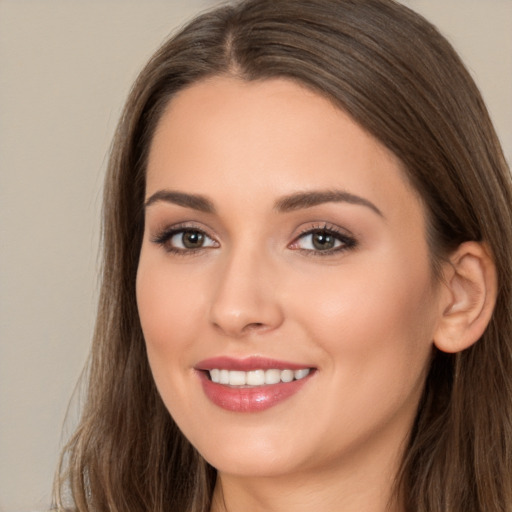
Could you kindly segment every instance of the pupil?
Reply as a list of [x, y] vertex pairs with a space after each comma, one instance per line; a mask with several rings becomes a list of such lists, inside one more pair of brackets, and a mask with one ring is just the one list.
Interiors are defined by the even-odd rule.
[[201, 247], [203, 243], [204, 239], [204, 235], [197, 231], [188, 231], [183, 234], [182, 239], [183, 245], [187, 248], [191, 249]]
[[335, 240], [333, 236], [327, 233], [323, 232], [318, 232], [313, 235], [313, 244], [316, 249], [323, 250], [327, 250], [333, 248], [335, 243]]

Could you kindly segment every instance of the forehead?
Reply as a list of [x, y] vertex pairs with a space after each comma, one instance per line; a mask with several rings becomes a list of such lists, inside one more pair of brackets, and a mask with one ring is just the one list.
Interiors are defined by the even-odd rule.
[[215, 192], [220, 202], [237, 197], [243, 202], [250, 199], [248, 193], [270, 198], [299, 190], [339, 188], [371, 197], [383, 196], [378, 201], [388, 201], [390, 209], [397, 205], [401, 196], [409, 201], [418, 199], [408, 184], [403, 167], [398, 158], [331, 101], [307, 88], [287, 79], [275, 79], [249, 82], [230, 77], [215, 77], [194, 84], [178, 93], [169, 103], [156, 129], [149, 154], [146, 197], [160, 188], [175, 188], [207, 195]]

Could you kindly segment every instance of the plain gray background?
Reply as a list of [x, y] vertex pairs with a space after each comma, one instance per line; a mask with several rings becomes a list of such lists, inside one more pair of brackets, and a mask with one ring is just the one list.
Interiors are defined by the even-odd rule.
[[[0, 0], [0, 378], [0, 511], [16, 512], [46, 509], [50, 502], [51, 484], [60, 446], [72, 429], [79, 401], [75, 399], [66, 428], [62, 429], [66, 408], [87, 355], [93, 328], [97, 290], [97, 254], [101, 186], [110, 141], [122, 104], [138, 71], [164, 38], [193, 14], [217, 2], [210, 0], [98, 0], [94, 1], [48, 0]], [[501, 139], [508, 161], [512, 162], [512, 0], [402, 0], [435, 23], [459, 51], [481, 89]]]

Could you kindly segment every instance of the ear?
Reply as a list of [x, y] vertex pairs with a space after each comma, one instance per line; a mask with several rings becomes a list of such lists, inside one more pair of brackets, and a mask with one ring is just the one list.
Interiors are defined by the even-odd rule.
[[446, 293], [444, 293], [440, 320], [435, 331], [434, 344], [441, 351], [451, 353], [459, 352], [469, 347], [481, 337], [490, 321], [496, 300], [497, 290], [497, 283], [496, 268], [491, 255], [485, 244], [474, 242], [465, 242], [452, 254], [444, 269], [444, 285]]

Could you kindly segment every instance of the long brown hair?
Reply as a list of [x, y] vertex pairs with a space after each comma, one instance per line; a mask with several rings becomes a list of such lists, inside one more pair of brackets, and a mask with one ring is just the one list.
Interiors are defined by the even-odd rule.
[[484, 241], [492, 251], [498, 274], [499, 290], [494, 315], [482, 339], [459, 355], [435, 353], [397, 482], [408, 512], [500, 512], [512, 510], [512, 193], [511, 176], [479, 91], [450, 44], [423, 18], [392, 0], [248, 0], [201, 15], [164, 44], [142, 71], [129, 96], [113, 144], [104, 193], [102, 289], [88, 374], [88, 393], [79, 426], [64, 451], [56, 483], [56, 507], [64, 509], [68, 500], [72, 509], [82, 511], [151, 511], [208, 512], [216, 474], [177, 429], [158, 395], [149, 368], [135, 300], [135, 279], [144, 224], [143, 211], [147, 151], [163, 109], [177, 91], [208, 76], [227, 74], [251, 81], [286, 76], [331, 99], [402, 160], [409, 178], [426, 205], [433, 267], [464, 240]]

